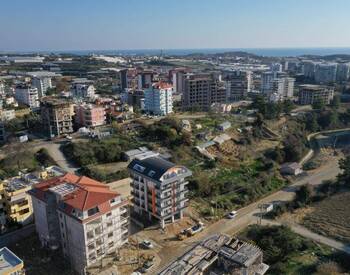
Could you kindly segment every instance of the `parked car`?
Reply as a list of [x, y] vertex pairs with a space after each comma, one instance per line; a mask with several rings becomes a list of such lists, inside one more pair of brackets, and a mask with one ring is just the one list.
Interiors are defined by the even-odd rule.
[[150, 242], [152, 241], [147, 240], [143, 240], [140, 244], [143, 248], [148, 249], [152, 249], [154, 247], [152, 243]]
[[237, 211], [232, 211], [230, 212], [225, 216], [229, 219], [234, 219], [237, 215]]
[[193, 236], [194, 235], [202, 231], [204, 228], [205, 227], [203, 223], [201, 222], [197, 222], [199, 223], [193, 226], [187, 230], [189, 234]]

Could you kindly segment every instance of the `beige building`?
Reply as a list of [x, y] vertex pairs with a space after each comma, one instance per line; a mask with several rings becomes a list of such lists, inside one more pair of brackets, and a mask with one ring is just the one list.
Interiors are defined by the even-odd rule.
[[73, 132], [73, 119], [74, 111], [73, 104], [69, 101], [65, 99], [56, 97], [45, 97], [41, 99], [41, 118], [45, 128], [45, 131], [48, 133], [49, 137], [61, 136], [61, 135]]
[[111, 191], [107, 185], [83, 176], [81, 177], [71, 174], [65, 174], [64, 176], [56, 177], [42, 182], [34, 186], [29, 193], [32, 197], [36, 229], [40, 240], [43, 246], [53, 249], [60, 247], [65, 257], [79, 274], [85, 274], [86, 268], [101, 264], [101, 260], [106, 256], [117, 252], [118, 248], [128, 241], [128, 201], [124, 199], [118, 193]]

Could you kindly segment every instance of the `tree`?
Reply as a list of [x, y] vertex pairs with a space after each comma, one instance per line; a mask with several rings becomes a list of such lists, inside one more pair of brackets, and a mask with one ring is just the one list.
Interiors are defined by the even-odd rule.
[[319, 127], [319, 125], [317, 121], [317, 116], [313, 113], [306, 121], [306, 129], [311, 132], [315, 132], [318, 131]]
[[302, 205], [306, 205], [310, 203], [312, 198], [313, 190], [312, 186], [309, 184], [305, 185], [302, 185], [296, 192], [295, 202]]
[[325, 105], [323, 101], [321, 100], [315, 100], [312, 105], [312, 108], [315, 110], [323, 110], [325, 107]]
[[350, 156], [347, 156], [346, 158], [339, 160], [339, 168], [342, 169], [342, 174], [341, 172], [338, 176], [338, 180], [343, 183], [348, 184], [350, 183]]
[[333, 100], [332, 100], [330, 105], [332, 109], [338, 109], [340, 106], [340, 97], [337, 95], [336, 94], [333, 98]]

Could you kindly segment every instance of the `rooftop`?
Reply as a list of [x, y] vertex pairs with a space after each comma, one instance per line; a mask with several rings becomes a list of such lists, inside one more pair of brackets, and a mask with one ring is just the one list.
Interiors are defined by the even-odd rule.
[[68, 173], [63, 176], [53, 178], [34, 185], [31, 195], [32, 195], [41, 200], [46, 201], [46, 192], [51, 192], [59, 196], [61, 201], [66, 204], [65, 211], [69, 214], [72, 209], [77, 209], [81, 211], [85, 211], [109, 201], [119, 195], [118, 193], [110, 190], [108, 185], [102, 183], [84, 176], [79, 177], [73, 174]]
[[47, 105], [56, 106], [70, 104], [71, 102], [65, 98], [52, 96], [49, 96], [41, 98], [41, 103]]
[[10, 250], [6, 247], [4, 247], [0, 249], [0, 274], [11, 274], [19, 269], [23, 268], [23, 261], [18, 257]]

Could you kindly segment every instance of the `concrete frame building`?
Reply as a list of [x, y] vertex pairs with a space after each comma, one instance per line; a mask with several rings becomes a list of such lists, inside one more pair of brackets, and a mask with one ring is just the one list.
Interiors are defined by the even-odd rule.
[[81, 177], [71, 174], [67, 174], [60, 177], [56, 177], [40, 183], [36, 185], [28, 192], [32, 197], [35, 220], [36, 231], [43, 246], [53, 249], [60, 247], [66, 259], [69, 260], [73, 268], [80, 274], [85, 274], [85, 269], [98, 263], [108, 254], [115, 253], [118, 248], [128, 241], [128, 201], [123, 199], [118, 193], [111, 191], [107, 185], [83, 176]]
[[196, 245], [191, 249], [171, 263], [158, 273], [160, 275], [188, 275], [192, 274], [201, 275], [209, 274], [222, 275], [230, 274], [235, 275], [262, 275], [266, 273], [269, 268], [270, 267], [263, 262], [263, 253], [259, 247], [236, 239], [224, 234], [217, 234], [209, 237]]
[[153, 71], [144, 71], [138, 74], [138, 88], [139, 90], [144, 89], [150, 88], [152, 87], [153, 77], [154, 74]]
[[144, 110], [149, 113], [162, 116], [167, 115], [173, 112], [173, 88], [171, 84], [166, 83], [162, 82], [158, 82], [153, 84], [152, 86], [144, 91], [145, 100], [144, 101]]
[[40, 105], [39, 98], [38, 89], [30, 86], [31, 85], [25, 84], [18, 84], [15, 89], [15, 99], [16, 99], [18, 103], [20, 103], [24, 104], [28, 106], [33, 110], [34, 110], [38, 109]]
[[228, 101], [238, 101], [244, 99], [247, 95], [247, 94], [251, 92], [252, 88], [252, 72], [248, 71], [236, 71], [232, 72], [228, 72], [224, 74], [224, 79], [226, 83], [226, 85], [227, 97]]
[[334, 96], [334, 88], [326, 86], [318, 85], [310, 85], [306, 84], [304, 85], [300, 85], [299, 88], [299, 103], [303, 105], [313, 104], [318, 101], [326, 105], [330, 104], [330, 103]]
[[76, 82], [72, 84], [71, 93], [72, 97], [77, 98], [81, 98], [79, 99], [86, 98], [94, 98], [95, 96], [95, 88], [92, 84]]
[[73, 104], [69, 100], [61, 98], [53, 97], [45, 97], [41, 99], [41, 118], [44, 125], [46, 131], [50, 137], [60, 136], [64, 134], [68, 134], [73, 132], [73, 117], [74, 113]]
[[185, 109], [189, 109], [198, 108], [202, 110], [208, 110], [213, 103], [227, 103], [227, 93], [224, 81], [220, 81], [219, 76], [212, 74], [188, 74], [184, 80], [184, 90], [182, 98], [182, 107]]
[[104, 107], [91, 104], [80, 104], [82, 105], [77, 105], [74, 107], [75, 115], [75, 121], [79, 126], [90, 127], [94, 127], [104, 125], [106, 122], [106, 114], [105, 109]]
[[154, 218], [160, 221], [160, 226], [164, 229], [166, 221], [174, 222], [176, 218], [182, 218], [184, 209], [187, 207], [187, 199], [186, 194], [188, 191], [186, 178], [192, 175], [192, 172], [185, 167], [180, 165], [176, 165], [162, 158], [156, 154], [150, 154], [148, 153], [135, 157], [128, 166], [129, 171], [133, 180], [132, 182], [133, 206], [135, 211], [141, 215], [144, 213], [147, 214], [150, 220]]

